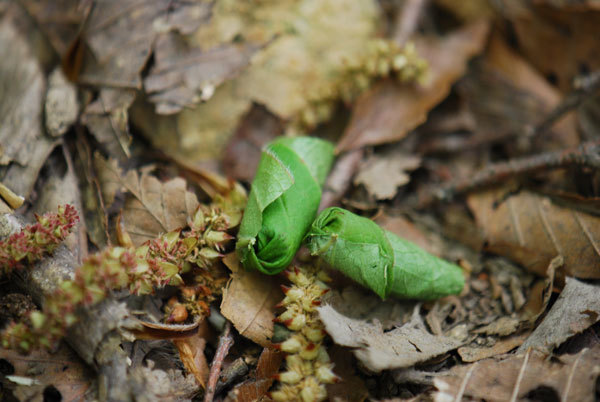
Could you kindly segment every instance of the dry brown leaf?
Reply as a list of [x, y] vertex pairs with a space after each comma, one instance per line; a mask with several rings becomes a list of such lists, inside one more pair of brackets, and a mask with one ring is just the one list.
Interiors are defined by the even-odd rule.
[[203, 323], [205, 317], [201, 316], [195, 316], [193, 322], [181, 324], [174, 324], [152, 321], [146, 321], [138, 319], [135, 321], [139, 324], [139, 328], [131, 330], [137, 339], [144, 340], [174, 340], [190, 338], [194, 336], [198, 333], [201, 323]]
[[507, 257], [519, 263], [529, 270], [542, 276], [546, 274], [547, 266], [553, 258], [560, 255], [564, 258], [563, 272], [567, 275], [589, 279], [600, 279], [600, 218], [572, 209], [553, 204], [550, 199], [526, 191], [504, 198], [504, 193], [500, 191], [486, 191], [470, 195], [467, 201], [476, 219], [478, 225], [483, 231], [488, 242], [488, 250]]
[[351, 319], [339, 313], [329, 304], [318, 308], [319, 316], [327, 331], [337, 345], [355, 348], [353, 352], [357, 358], [370, 370], [374, 372], [390, 369], [409, 367], [415, 364], [443, 354], [459, 347], [463, 343], [453, 338], [442, 336], [435, 336], [428, 332], [416, 308], [410, 322], [385, 333], [379, 320], [369, 323], [363, 320]]
[[[159, 114], [172, 114], [211, 98], [216, 87], [226, 80], [231, 78], [249, 63], [251, 57], [260, 47], [249, 43], [244, 45], [229, 44], [207, 50], [190, 46], [181, 35], [173, 32], [159, 36], [155, 45], [155, 61], [144, 83], [145, 90], [149, 95], [149, 100], [156, 105], [155, 111]], [[210, 15], [206, 14], [203, 18], [208, 19]]]
[[363, 184], [369, 193], [378, 200], [392, 199], [396, 194], [397, 188], [406, 184], [410, 181], [410, 177], [407, 172], [417, 169], [421, 163], [421, 158], [417, 156], [413, 155], [398, 153], [391, 153], [386, 155], [373, 155], [363, 162], [354, 180], [355, 185]]
[[270, 346], [273, 333], [274, 306], [283, 298], [278, 283], [274, 277], [265, 275], [255, 271], [248, 271], [243, 268], [235, 253], [230, 253], [224, 257], [223, 261], [232, 272], [230, 281], [224, 290], [221, 306], [221, 312], [227, 319], [231, 321], [240, 334], [260, 345], [266, 347]]
[[56, 52], [61, 56], [65, 54], [69, 46], [78, 33], [86, 11], [80, 0], [23, 0], [18, 3], [26, 9], [28, 15], [35, 21], [37, 28], [41, 30], [44, 36], [50, 43]]
[[586, 349], [575, 355], [563, 355], [548, 359], [546, 355], [535, 351], [530, 351], [525, 354], [507, 356], [484, 360], [468, 365], [459, 365], [433, 380], [438, 391], [434, 396], [435, 401], [442, 402], [469, 399], [492, 401], [541, 400], [535, 397], [537, 390], [546, 391], [546, 400], [579, 401], [594, 401], [598, 373], [597, 369], [600, 364], [600, 347]]
[[557, 8], [564, 8], [576, 10], [589, 10], [600, 9], [600, 0], [538, 0], [538, 4], [547, 4]]
[[87, 47], [83, 68], [79, 77], [79, 82], [90, 85], [141, 89], [142, 85], [140, 74], [150, 55], [157, 36], [161, 32], [178, 29], [190, 33], [202, 23], [203, 19], [198, 17], [210, 12], [210, 4], [206, 3], [175, 2], [164, 0], [150, 2], [135, 0], [118, 1], [112, 0], [97, 4], [92, 10], [86, 22], [86, 27], [82, 35]]
[[284, 355], [280, 352], [269, 348], [264, 348], [259, 358], [253, 378], [236, 385], [233, 390], [229, 392], [225, 400], [228, 402], [253, 402], [263, 398], [273, 383], [273, 376], [278, 373], [282, 363]]
[[529, 333], [526, 333], [505, 338], [498, 340], [492, 347], [478, 347], [466, 346], [460, 347], [457, 351], [463, 362], [470, 363], [507, 353], [523, 344]]
[[504, 16], [510, 20], [513, 25], [519, 49], [535, 67], [542, 72], [544, 76], [552, 79], [561, 90], [566, 91], [572, 88], [573, 79], [578, 75], [586, 71], [594, 71], [600, 68], [600, 56], [597, 51], [597, 44], [595, 38], [598, 32], [597, 28], [600, 23], [600, 12], [598, 5], [587, 7], [582, 3], [578, 7], [556, 8], [551, 5], [537, 4], [541, 2], [523, 3], [503, 0], [500, 10]]
[[77, 98], [77, 91], [74, 85], [68, 81], [58, 66], [49, 76], [48, 89], [45, 101], [45, 125], [47, 130], [50, 135], [55, 137], [63, 135], [71, 126], [75, 121], [78, 115], [79, 110], [79, 106]]
[[361, 402], [367, 399], [369, 393], [363, 378], [358, 371], [350, 350], [334, 345], [328, 348], [328, 353], [334, 365], [334, 372], [341, 379], [337, 383], [327, 385], [327, 391], [329, 400], [336, 402]]
[[230, 42], [237, 36], [249, 42], [258, 43], [272, 42], [254, 57], [251, 65], [235, 81], [242, 95], [264, 105], [272, 112], [285, 119], [293, 117], [309, 106], [311, 99], [318, 98], [320, 93], [347, 70], [347, 65], [362, 57], [369, 41], [377, 34], [378, 6], [374, 0], [359, 1], [345, 0], [286, 0], [244, 6], [221, 3], [216, 4], [211, 22], [200, 29], [196, 39], [206, 47], [213, 47], [218, 44]]
[[238, 77], [219, 85], [210, 101], [183, 110], [175, 116], [155, 116], [152, 105], [135, 105], [130, 117], [153, 145], [175, 159], [195, 163], [220, 158], [225, 147], [238, 124], [238, 120], [249, 110], [253, 102], [265, 105], [271, 112], [283, 118], [295, 118], [346, 72], [349, 64], [363, 56], [369, 42], [377, 35], [378, 4], [373, 0], [356, 2], [352, 0], [286, 0], [284, 1], [241, 5], [237, 3], [215, 2], [211, 22], [202, 26], [190, 39], [206, 50], [230, 43], [236, 38], [245, 42], [261, 45], [269, 41], [268, 45], [254, 56], [250, 65]]
[[521, 323], [521, 318], [514, 316], [503, 316], [489, 324], [475, 330], [472, 332], [479, 334], [507, 336], [516, 332], [519, 327]]
[[332, 290], [325, 296], [324, 301], [344, 317], [363, 321], [365, 322], [378, 321], [385, 331], [401, 325], [409, 320], [416, 304], [416, 301], [402, 300], [391, 298], [383, 301], [377, 296], [362, 287], [353, 284], [340, 290]]
[[0, 21], [0, 60], [0, 86], [2, 93], [0, 100], [0, 180], [15, 193], [26, 198], [28, 197], [39, 172], [47, 157], [57, 143], [43, 134], [42, 130], [43, 108], [45, 88], [44, 74], [28, 42], [20, 34], [7, 17]]
[[474, 0], [457, 2], [452, 0], [435, 0], [436, 5], [443, 7], [455, 15], [460, 19], [468, 22], [477, 21], [483, 19], [491, 19], [494, 15], [494, 9], [488, 0]]
[[283, 132], [283, 126], [282, 121], [263, 107], [255, 104], [241, 121], [226, 148], [223, 156], [222, 165], [226, 174], [233, 179], [250, 182], [253, 178], [260, 159], [261, 151], [264, 145], [272, 140]]
[[418, 54], [428, 60], [430, 69], [430, 78], [428, 84], [422, 87], [399, 84], [391, 80], [384, 80], [360, 97], [355, 104], [352, 119], [337, 146], [338, 151], [345, 151], [365, 146], [397, 141], [405, 137], [408, 132], [424, 122], [429, 111], [449, 94], [451, 85], [464, 74], [469, 59], [482, 51], [486, 41], [489, 25], [485, 22], [479, 22], [467, 26], [445, 37], [433, 39], [419, 38], [416, 42]]
[[53, 386], [60, 394], [63, 401], [74, 401], [85, 400], [84, 395], [90, 387], [96, 376], [64, 342], [55, 353], [50, 353], [44, 350], [37, 350], [26, 356], [11, 350], [0, 349], [0, 359], [6, 359], [14, 368], [14, 375], [31, 379], [38, 381], [32, 386], [17, 386], [15, 392], [21, 400], [40, 401], [44, 400], [44, 391], [46, 387]]
[[133, 169], [124, 174], [115, 160], [105, 160], [97, 153], [94, 159], [106, 206], [112, 204], [117, 191], [125, 190], [128, 194], [123, 209], [123, 219], [125, 228], [136, 246], [156, 237], [160, 234], [183, 227], [187, 224], [187, 218], [193, 214], [199, 205], [196, 195], [186, 189], [186, 182], [181, 178], [175, 178], [165, 182], [161, 182], [155, 177], [149, 174], [149, 168], [141, 169], [141, 175]]
[[544, 318], [524, 344], [520, 347], [519, 351], [523, 352], [531, 347], [548, 353], [572, 336], [583, 331], [600, 320], [600, 300], [598, 296], [600, 289], [599, 285], [586, 283], [573, 278], [566, 278], [566, 284], [558, 299]]
[[173, 342], [179, 352], [180, 358], [182, 361], [188, 372], [192, 373], [200, 386], [205, 390], [206, 383], [208, 379], [210, 369], [204, 353], [204, 351], [206, 344], [206, 340], [202, 335], [198, 334], [193, 337], [175, 340]]
[[[563, 100], [558, 90], [549, 84], [546, 79], [525, 60], [510, 48], [499, 35], [495, 33], [491, 39], [485, 57], [461, 83], [459, 87], [477, 122], [477, 137], [501, 138], [506, 135], [519, 136], [538, 124]], [[562, 118], [535, 143], [537, 149], [559, 149], [578, 145], [579, 139], [574, 115], [570, 113]]]
[[82, 124], [85, 124], [104, 150], [113, 158], [124, 160], [130, 156], [129, 146], [131, 142], [131, 137], [129, 132], [128, 109], [134, 101], [136, 95], [134, 90], [123, 90], [108, 88], [103, 88], [99, 93], [97, 99], [86, 107], [81, 117]]
[[131, 121], [138, 127], [143, 135], [150, 140], [155, 148], [161, 150], [174, 159], [195, 164], [219, 159], [222, 152], [238, 122], [239, 118], [247, 112], [251, 106], [251, 101], [241, 95], [232, 81], [228, 81], [218, 87], [210, 101], [198, 104], [192, 109], [187, 108], [175, 115], [157, 115], [154, 111], [154, 107], [151, 103], [135, 102], [130, 111]]

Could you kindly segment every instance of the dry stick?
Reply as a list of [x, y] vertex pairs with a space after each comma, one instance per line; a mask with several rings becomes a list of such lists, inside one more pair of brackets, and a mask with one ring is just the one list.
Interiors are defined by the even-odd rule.
[[391, 37], [396, 41], [398, 45], [403, 46], [409, 39], [416, 30], [419, 22], [429, 1], [427, 0], [406, 0], [403, 9], [396, 15], [395, 27]]
[[532, 126], [529, 126], [518, 132], [500, 132], [488, 135], [484, 138], [474, 137], [476, 138], [458, 139], [444, 138], [431, 140], [421, 146], [420, 151], [423, 154], [440, 153], [438, 152], [451, 153], [468, 149], [473, 149], [494, 143], [498, 143], [511, 140], [520, 136], [524, 136], [530, 140], [548, 131], [564, 114], [577, 107], [600, 87], [600, 70], [587, 75], [579, 77], [574, 82], [574, 90], [570, 93], [540, 122]]
[[545, 132], [567, 112], [577, 107], [600, 87], [600, 71], [596, 71], [586, 75], [576, 78], [574, 85], [575, 90], [568, 94], [562, 102], [553, 109], [545, 119], [534, 128], [528, 135], [533, 137]]
[[205, 395], [204, 402], [212, 402], [215, 395], [217, 384], [223, 363], [224, 360], [234, 342], [233, 336], [231, 334], [231, 323], [227, 320], [223, 333], [220, 338], [216, 353], [211, 366], [208, 383]]
[[[490, 165], [482, 171], [477, 172], [474, 177], [457, 179], [445, 184], [431, 187], [415, 197], [409, 197], [404, 204], [409, 207], [423, 208], [435, 202], [451, 200], [457, 195], [480, 187], [508, 179], [512, 177], [535, 172], [550, 168], [558, 168], [575, 165], [600, 169], [600, 142], [596, 140], [583, 143], [578, 147], [556, 152], [549, 152]], [[600, 88], [600, 71], [596, 71], [584, 76], [577, 78], [575, 82], [575, 89], [537, 125], [527, 135], [532, 138], [545, 132], [566, 113], [579, 105], [588, 97]]]
[[583, 143], [577, 147], [561, 151], [549, 152], [490, 165], [472, 177], [455, 180], [443, 185], [431, 188], [415, 198], [408, 198], [405, 205], [420, 208], [425, 207], [437, 201], [449, 201], [457, 195], [471, 190], [502, 181], [515, 176], [527, 174], [548, 169], [562, 168], [568, 166], [579, 166], [600, 169], [600, 139]]

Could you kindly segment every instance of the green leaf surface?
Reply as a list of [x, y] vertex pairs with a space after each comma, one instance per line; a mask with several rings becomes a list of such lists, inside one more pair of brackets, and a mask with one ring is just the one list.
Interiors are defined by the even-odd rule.
[[372, 290], [384, 299], [391, 295], [402, 298], [430, 300], [449, 295], [460, 293], [464, 286], [464, 278], [460, 268], [428, 253], [412, 243], [384, 230], [372, 221], [340, 208], [332, 207], [323, 211], [314, 222], [305, 239], [311, 254], [319, 256], [332, 266], [362, 285]]
[[301, 244], [303, 238], [316, 214], [321, 196], [321, 188], [333, 161], [333, 145], [326, 141], [310, 137], [298, 137], [290, 138], [282, 137], [269, 144], [264, 148], [253, 183], [238, 235], [236, 249], [243, 265], [248, 269], [255, 269], [267, 274], [275, 274], [280, 272], [290, 263]]

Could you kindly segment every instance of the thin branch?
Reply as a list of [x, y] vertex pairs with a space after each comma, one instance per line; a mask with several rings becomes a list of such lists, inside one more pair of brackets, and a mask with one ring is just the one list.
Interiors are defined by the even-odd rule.
[[402, 9], [398, 12], [395, 23], [395, 28], [392, 37], [400, 46], [403, 46], [409, 39], [416, 30], [426, 7], [429, 2], [428, 0], [406, 0]]
[[576, 78], [574, 85], [575, 89], [565, 97], [563, 101], [554, 108], [543, 121], [536, 125], [528, 135], [534, 137], [547, 131], [565, 114], [571, 110], [579, 106], [580, 104], [597, 90], [600, 89], [600, 71], [596, 71], [589, 74]]
[[580, 146], [561, 151], [549, 152], [511, 160], [491, 165], [472, 176], [458, 179], [442, 185], [433, 186], [413, 198], [407, 199], [405, 205], [420, 208], [426, 207], [435, 202], [449, 201], [458, 195], [484, 186], [501, 182], [514, 177], [550, 169], [563, 168], [569, 166], [579, 166], [600, 169], [600, 139], [582, 143]]
[[223, 362], [234, 342], [231, 332], [231, 323], [227, 320], [225, 328], [220, 338], [216, 353], [211, 366], [207, 387], [204, 399], [204, 402], [212, 402], [214, 398], [218, 380], [220, 375]]

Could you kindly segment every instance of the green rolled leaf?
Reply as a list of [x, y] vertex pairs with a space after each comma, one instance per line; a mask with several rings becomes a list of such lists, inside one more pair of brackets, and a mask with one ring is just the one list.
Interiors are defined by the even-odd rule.
[[334, 268], [340, 271], [360, 284], [371, 289], [383, 299], [391, 295], [402, 298], [429, 300], [461, 292], [464, 286], [464, 277], [459, 267], [434, 256], [415, 245], [378, 226], [375, 222], [340, 208], [333, 207], [322, 211], [312, 225], [306, 237], [306, 242], [311, 254], [319, 256]]
[[302, 137], [288, 138], [282, 137], [267, 145], [263, 150], [240, 227], [236, 249], [242, 263], [248, 269], [255, 269], [267, 274], [277, 274], [289, 265], [302, 242], [304, 236], [316, 215], [321, 196], [321, 189], [333, 161], [333, 145], [326, 141], [311, 137]]

